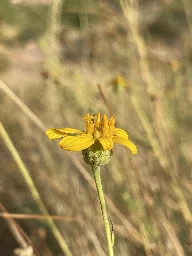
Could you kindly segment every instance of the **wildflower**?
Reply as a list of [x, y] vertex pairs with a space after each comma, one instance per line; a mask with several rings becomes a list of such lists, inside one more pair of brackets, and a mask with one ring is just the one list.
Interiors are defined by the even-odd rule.
[[113, 248], [114, 240], [114, 236], [113, 231], [111, 235], [111, 233], [105, 200], [101, 181], [100, 170], [100, 166], [103, 165], [108, 164], [111, 159], [112, 154], [112, 150], [114, 142], [121, 144], [129, 148], [132, 152], [132, 154], [136, 154], [137, 150], [136, 146], [130, 141], [128, 139], [128, 134], [122, 129], [114, 127], [115, 121], [113, 116], [108, 120], [107, 116], [104, 114], [102, 120], [99, 112], [98, 114], [92, 115], [87, 114], [83, 119], [85, 122], [86, 129], [83, 131], [74, 128], [48, 129], [46, 133], [50, 140], [55, 139], [62, 138], [59, 144], [60, 147], [65, 150], [76, 151], [82, 151], [83, 158], [87, 164], [91, 165], [94, 178], [101, 206], [107, 241], [108, 249], [108, 256], [114, 256]]
[[102, 145], [102, 151], [111, 150], [114, 143], [118, 143], [123, 145], [129, 148], [132, 152], [132, 154], [136, 154], [137, 150], [136, 146], [128, 139], [128, 134], [122, 129], [114, 127], [115, 121], [114, 117], [112, 117], [108, 120], [107, 116], [104, 114], [102, 120], [99, 113], [97, 114], [93, 115], [88, 114], [82, 119], [86, 121], [85, 122], [86, 129], [83, 131], [77, 129], [69, 128], [54, 129], [54, 128], [47, 130], [46, 134], [50, 140], [55, 139], [62, 138], [59, 145], [62, 149], [72, 151], [79, 151], [90, 148], [91, 146], [95, 146]]
[[125, 79], [121, 76], [120, 75], [111, 80], [111, 85], [118, 86], [126, 87], [127, 86], [126, 83]]
[[124, 78], [124, 77], [119, 75], [119, 76], [116, 77], [112, 79], [109, 83], [113, 88], [114, 93], [118, 93], [119, 92], [124, 88], [128, 87], [127, 84], [127, 83]]

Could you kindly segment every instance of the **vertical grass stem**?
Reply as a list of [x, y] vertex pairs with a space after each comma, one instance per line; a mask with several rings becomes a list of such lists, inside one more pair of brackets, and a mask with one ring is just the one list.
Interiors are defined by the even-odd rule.
[[[12, 142], [4, 127], [2, 123], [0, 121], [0, 134], [2, 137], [6, 145], [9, 150], [19, 169], [19, 170], [23, 177], [31, 193], [39, 208], [43, 215], [49, 215], [49, 213], [45, 205], [42, 200], [40, 195], [33, 181], [27, 168], [23, 162], [20, 156]], [[72, 256], [72, 255], [68, 246], [57, 227], [53, 220], [52, 221], [51, 217], [47, 219], [48, 224], [51, 229], [53, 234], [58, 242], [59, 245], [61, 249], [65, 256]]]

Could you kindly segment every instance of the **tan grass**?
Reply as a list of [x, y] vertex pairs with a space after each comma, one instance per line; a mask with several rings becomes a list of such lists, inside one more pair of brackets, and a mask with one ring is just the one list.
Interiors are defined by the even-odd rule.
[[[115, 254], [137, 256], [191, 255], [191, 202], [192, 198], [191, 165], [191, 116], [190, 112], [192, 100], [191, 82], [190, 44], [184, 24], [180, 31], [181, 41], [176, 42], [177, 51], [173, 49], [162, 56], [170, 39], [159, 39], [151, 34], [149, 39], [146, 23], [159, 19], [147, 11], [149, 17], [143, 17], [146, 9], [153, 10], [153, 6], [146, 1], [121, 0], [116, 10], [110, 3], [98, 3], [99, 12], [94, 6], [87, 14], [83, 8], [61, 9], [61, 1], [54, 1], [49, 10], [46, 34], [43, 30], [39, 38], [29, 43], [42, 50], [41, 64], [37, 61], [27, 62], [24, 55], [16, 55], [18, 61], [14, 61], [10, 51], [22, 52], [22, 45], [13, 41], [12, 46], [4, 45], [5, 51], [12, 64], [7, 71], [1, 74], [0, 85], [0, 105], [1, 121], [6, 128], [1, 127], [1, 133], [12, 139], [0, 142], [1, 156], [1, 178], [0, 187], [1, 199], [10, 214], [1, 213], [1, 216], [15, 218], [22, 228], [27, 229], [29, 237], [34, 237], [33, 229], [44, 227], [49, 237], [55, 231], [59, 236], [60, 244], [64, 251], [63, 237], [70, 249], [71, 255], [106, 256], [105, 236], [102, 231], [102, 218], [96, 195], [94, 181], [88, 167], [84, 164], [80, 153], [65, 152], [59, 149], [56, 143], [48, 141], [45, 135], [46, 128], [57, 127], [75, 127], [83, 130], [82, 115], [100, 112], [115, 115], [118, 125], [128, 132], [130, 139], [138, 146], [138, 154], [134, 157], [120, 146], [115, 147], [113, 157], [108, 167], [103, 168], [102, 177], [109, 214], [114, 224], [115, 239]], [[158, 16], [166, 9], [171, 23], [173, 9], [177, 7], [175, 3], [166, 4], [165, 1], [158, 2], [159, 7]], [[116, 91], [110, 81], [118, 75], [123, 75], [128, 86]], [[65, 22], [69, 14], [75, 15], [79, 12], [80, 28], [68, 26]], [[44, 241], [54, 256], [61, 254], [56, 242], [48, 238]], [[42, 216], [34, 205], [28, 189], [27, 184], [42, 209]], [[182, 1], [189, 28], [191, 29], [189, 12], [187, 12], [187, 1]], [[23, 12], [31, 10], [40, 18], [36, 6], [29, 6]], [[180, 53], [176, 55], [177, 69], [171, 63], [175, 52]], [[16, 166], [7, 149], [9, 148], [17, 162]], [[155, 44], [161, 46], [161, 51], [155, 48]], [[53, 223], [52, 219], [57, 220], [57, 228]], [[33, 241], [39, 251], [38, 241]], [[101, 84], [99, 90], [96, 84]]]

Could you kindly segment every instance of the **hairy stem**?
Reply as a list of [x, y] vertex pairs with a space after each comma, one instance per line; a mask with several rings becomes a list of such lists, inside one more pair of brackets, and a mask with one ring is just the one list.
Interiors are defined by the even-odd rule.
[[112, 243], [111, 232], [108, 217], [107, 212], [104, 195], [101, 181], [100, 172], [100, 166], [93, 166], [92, 168], [95, 181], [99, 198], [100, 201], [103, 218], [105, 230], [107, 240], [108, 248], [108, 255], [110, 256], [114, 256], [113, 249], [113, 245]]

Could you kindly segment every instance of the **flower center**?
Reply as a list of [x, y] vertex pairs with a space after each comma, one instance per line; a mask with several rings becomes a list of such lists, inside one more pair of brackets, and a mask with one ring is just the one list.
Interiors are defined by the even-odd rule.
[[105, 114], [102, 119], [101, 121], [100, 118], [100, 113], [98, 113], [98, 114], [90, 116], [91, 115], [87, 115], [82, 119], [85, 119], [86, 125], [86, 133], [91, 134], [95, 140], [96, 140], [101, 137], [111, 137], [113, 133], [115, 120], [114, 117], [112, 117], [108, 120], [107, 116]]
[[102, 133], [101, 135], [101, 131], [100, 133], [96, 128], [93, 134], [94, 139], [99, 139], [97, 138], [101, 137]]

